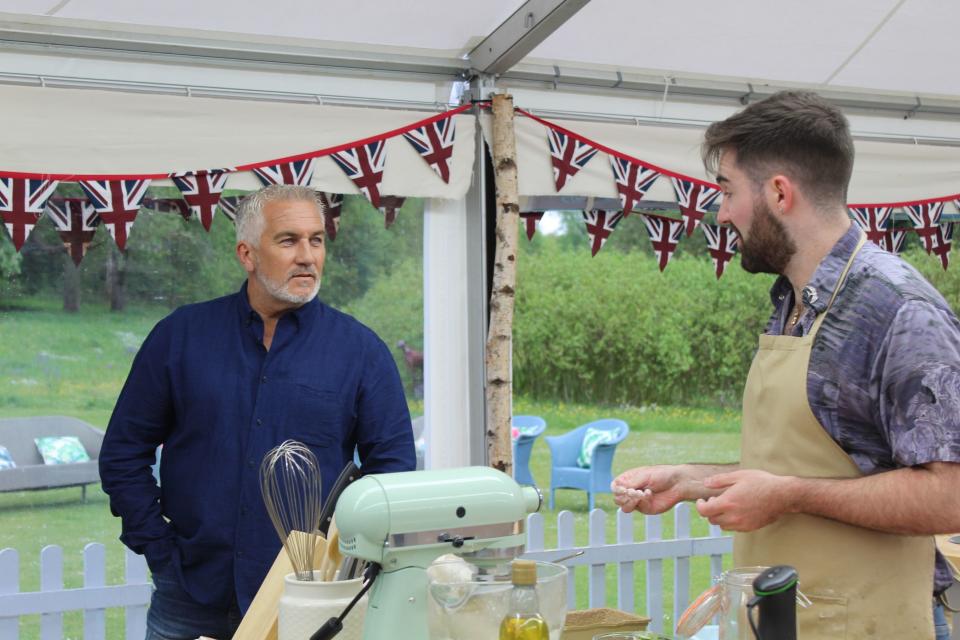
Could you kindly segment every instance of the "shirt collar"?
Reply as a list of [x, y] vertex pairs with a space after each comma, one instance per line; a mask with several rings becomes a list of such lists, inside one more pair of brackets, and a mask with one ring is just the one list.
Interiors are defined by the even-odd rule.
[[819, 264], [808, 284], [802, 288], [803, 305], [814, 308], [818, 314], [823, 312], [829, 304], [837, 284], [850, 258], [853, 254], [860, 238], [861, 230], [856, 224], [851, 224], [848, 229]]
[[[298, 327], [308, 326], [316, 317], [322, 314], [323, 304], [320, 300], [319, 296], [315, 296], [311, 301], [284, 314], [284, 317], [289, 317], [295, 322]], [[248, 325], [255, 321], [262, 321], [258, 313], [254, 310], [250, 304], [247, 292], [247, 281], [244, 281], [238, 293], [239, 301], [238, 307], [241, 321]]]
[[[826, 309], [840, 276], [857, 245], [861, 233], [859, 227], [855, 224], [851, 224], [849, 228], [823, 259], [815, 271], [810, 281], [802, 290], [803, 305], [820, 313]], [[793, 288], [789, 280], [784, 276], [780, 276], [775, 282], [770, 291], [771, 302], [778, 307], [786, 300], [792, 298]]]

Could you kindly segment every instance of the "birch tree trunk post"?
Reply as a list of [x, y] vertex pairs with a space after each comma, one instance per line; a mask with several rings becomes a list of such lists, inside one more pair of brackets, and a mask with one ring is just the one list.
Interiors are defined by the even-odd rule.
[[488, 465], [512, 476], [513, 467], [511, 434], [512, 392], [512, 332], [516, 282], [516, 265], [519, 215], [519, 206], [513, 100], [511, 95], [497, 94], [492, 99], [493, 127], [493, 147], [492, 152], [496, 191], [496, 240], [488, 335], [486, 345], [486, 440]]

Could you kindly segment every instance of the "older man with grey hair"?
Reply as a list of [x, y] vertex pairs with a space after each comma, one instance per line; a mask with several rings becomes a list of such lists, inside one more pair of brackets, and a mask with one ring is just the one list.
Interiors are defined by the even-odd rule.
[[[319, 459], [324, 496], [357, 447], [366, 473], [413, 470], [415, 457], [410, 419], [399, 375], [389, 349], [369, 328], [318, 300], [325, 255], [323, 206], [311, 188], [274, 185], [246, 197], [238, 210], [236, 254], [248, 277], [238, 293], [214, 300], [182, 307], [158, 323], [140, 349], [111, 418], [100, 454], [100, 475], [114, 514], [122, 517], [122, 542], [147, 558], [156, 586], [148, 616], [147, 640], [173, 640], [198, 637], [230, 638], [281, 547], [260, 496], [258, 468], [265, 452], [288, 438], [306, 443]], [[149, 470], [157, 447], [164, 445], [159, 488]]]

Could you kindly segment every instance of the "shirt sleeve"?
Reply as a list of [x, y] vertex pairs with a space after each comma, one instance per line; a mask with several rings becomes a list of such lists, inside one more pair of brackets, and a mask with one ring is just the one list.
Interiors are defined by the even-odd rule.
[[884, 339], [877, 362], [881, 394], [878, 402], [882, 425], [896, 465], [911, 466], [935, 462], [960, 462], [960, 327], [957, 318], [950, 312], [925, 301], [914, 300], [906, 302], [897, 313]]
[[358, 398], [357, 417], [358, 449], [364, 473], [379, 473], [415, 470], [416, 458], [411, 421], [401, 380], [395, 363], [387, 347], [379, 338], [375, 338], [375, 344], [367, 350]]
[[165, 365], [169, 357], [169, 325], [162, 321], [153, 330], [144, 342], [134, 360], [129, 375], [119, 396], [104, 437], [99, 458], [99, 468], [103, 490], [109, 495], [112, 513], [122, 520], [121, 541], [134, 551], [144, 555], [152, 571], [156, 572], [168, 565], [174, 546], [174, 532], [170, 524], [163, 518], [160, 503], [160, 490], [150, 468], [155, 461], [157, 447], [165, 441], [172, 419], [170, 387]]

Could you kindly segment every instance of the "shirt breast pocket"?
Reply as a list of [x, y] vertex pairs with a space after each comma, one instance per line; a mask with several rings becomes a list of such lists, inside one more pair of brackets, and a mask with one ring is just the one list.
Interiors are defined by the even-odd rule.
[[291, 386], [289, 401], [286, 405], [285, 436], [304, 443], [321, 459], [325, 457], [322, 451], [337, 448], [345, 436], [348, 426], [342, 400], [338, 393], [294, 382]]

